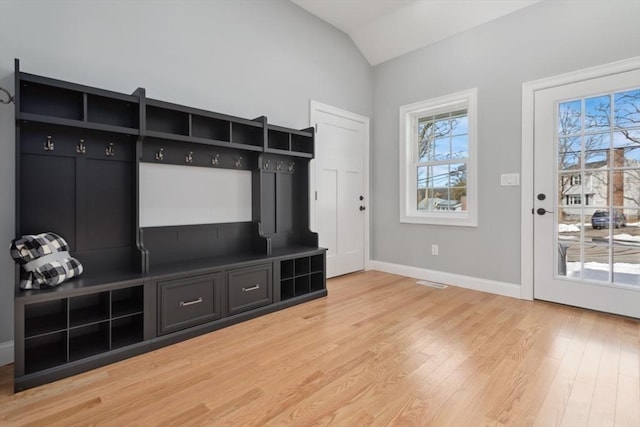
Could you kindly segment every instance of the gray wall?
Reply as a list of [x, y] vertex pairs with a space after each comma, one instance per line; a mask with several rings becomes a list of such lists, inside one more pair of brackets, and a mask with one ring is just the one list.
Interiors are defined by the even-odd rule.
[[[298, 128], [307, 127], [309, 122], [309, 100], [312, 99], [371, 117], [372, 95], [372, 70], [348, 36], [314, 17], [286, 0], [148, 1], [14, 1], [0, 0], [0, 86], [13, 90], [13, 58], [20, 58], [23, 71], [131, 94], [139, 86], [146, 88], [149, 97], [249, 118], [266, 115], [271, 123]], [[13, 264], [8, 254], [9, 241], [14, 237], [14, 106], [0, 105], [0, 243], [7, 249], [0, 257], [0, 345], [13, 338]]]
[[[640, 1], [621, 0], [599, 1], [570, 1], [546, 0], [533, 6], [443, 41], [374, 67], [372, 141], [371, 164], [372, 216], [371, 257], [376, 260], [516, 284], [520, 284], [520, 187], [499, 187], [500, 173], [520, 172], [522, 83], [558, 74], [640, 55]], [[398, 113], [399, 106], [474, 87], [478, 87], [479, 125], [479, 212], [477, 228], [399, 224]], [[439, 244], [439, 256], [430, 255], [430, 244]]]

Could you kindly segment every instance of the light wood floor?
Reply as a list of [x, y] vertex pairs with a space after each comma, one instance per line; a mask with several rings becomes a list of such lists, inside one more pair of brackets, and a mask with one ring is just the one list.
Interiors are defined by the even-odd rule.
[[379, 272], [363, 272], [328, 281], [328, 297], [253, 320], [112, 365], [14, 395], [11, 367], [0, 368], [0, 426], [28, 425], [111, 425], [115, 426], [198, 425], [214, 426], [311, 425], [359, 426], [367, 425], [438, 426], [558, 426], [640, 426], [640, 323], [634, 320], [542, 302], [524, 301], [452, 287], [442, 290], [416, 285], [414, 280]]

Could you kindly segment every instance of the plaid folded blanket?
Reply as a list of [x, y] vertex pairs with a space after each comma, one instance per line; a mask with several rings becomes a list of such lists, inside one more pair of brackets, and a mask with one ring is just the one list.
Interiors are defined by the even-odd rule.
[[70, 256], [68, 243], [60, 236], [52, 232], [35, 235], [25, 235], [11, 242], [10, 251], [12, 258], [21, 265], [20, 288], [25, 289], [39, 289], [53, 287], [72, 277], [80, 275], [83, 271], [81, 263], [76, 259]]

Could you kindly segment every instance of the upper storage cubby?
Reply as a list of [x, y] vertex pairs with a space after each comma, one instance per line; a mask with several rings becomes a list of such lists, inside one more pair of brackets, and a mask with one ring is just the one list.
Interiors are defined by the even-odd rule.
[[50, 85], [37, 83], [22, 79], [20, 88], [21, 92], [21, 113], [25, 113], [64, 119], [75, 120], [82, 121], [84, 116], [83, 94], [80, 92]]
[[251, 146], [256, 147], [257, 150], [262, 151], [264, 138], [263, 123], [247, 121], [242, 122], [231, 122], [232, 130], [232, 137], [231, 142], [244, 146]]
[[251, 151], [263, 151], [264, 139], [264, 123], [266, 119], [261, 117], [255, 120], [249, 120], [193, 108], [151, 99], [146, 100], [146, 135], [150, 137], [176, 141], [239, 149]]
[[273, 125], [268, 125], [266, 152], [309, 158], [313, 158], [314, 148], [314, 137], [313, 128], [309, 128], [304, 130], [299, 131], [285, 128]]
[[139, 126], [139, 117], [138, 104], [130, 102], [126, 100], [112, 98], [103, 96], [87, 94], [87, 122], [98, 123], [120, 127], [137, 129]]
[[150, 101], [147, 101], [146, 112], [146, 123], [148, 132], [151, 136], [154, 132], [168, 134], [172, 136], [189, 136], [189, 114], [184, 112], [152, 105]]
[[18, 119], [25, 123], [31, 122], [51, 124], [135, 135], [139, 134], [139, 102], [140, 94], [137, 90], [134, 95], [127, 95], [19, 72], [16, 75], [16, 83], [19, 94], [19, 104]]
[[230, 142], [230, 122], [225, 120], [195, 114], [191, 116], [192, 124], [192, 130], [191, 135], [196, 138]]

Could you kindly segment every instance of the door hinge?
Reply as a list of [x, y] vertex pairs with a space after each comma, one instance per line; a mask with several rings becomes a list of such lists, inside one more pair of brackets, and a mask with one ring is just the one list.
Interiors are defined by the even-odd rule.
[[318, 133], [318, 125], [316, 122], [315, 127], [315, 133]]
[[315, 199], [317, 202], [318, 198], [318, 193], [319, 192], [315, 191]]

